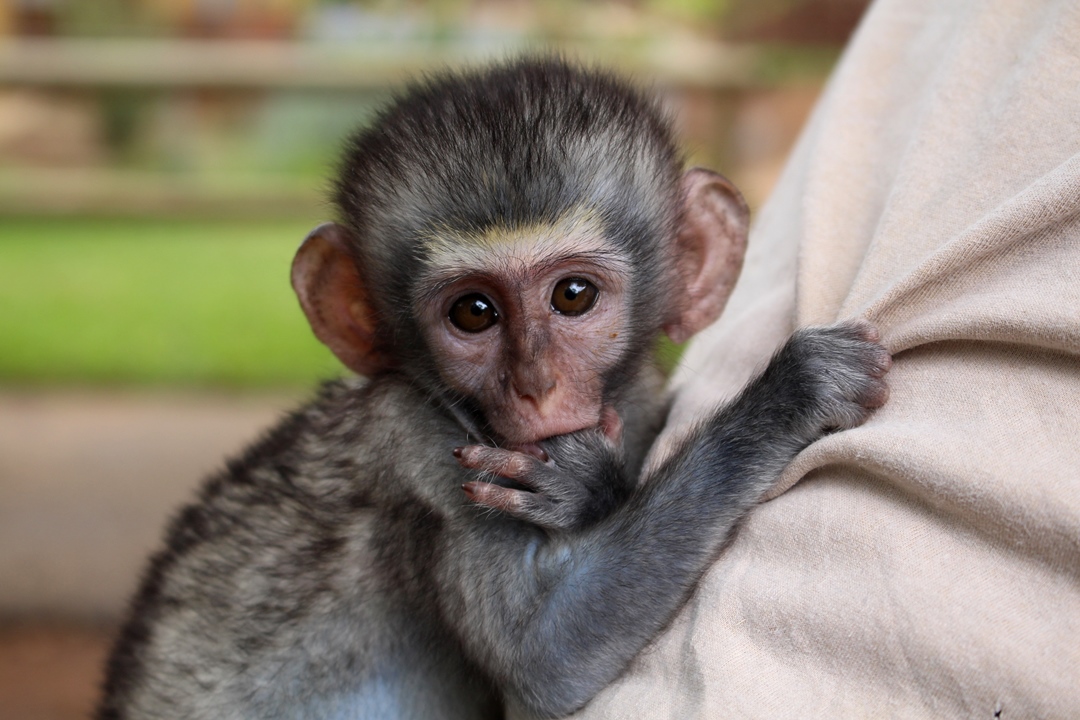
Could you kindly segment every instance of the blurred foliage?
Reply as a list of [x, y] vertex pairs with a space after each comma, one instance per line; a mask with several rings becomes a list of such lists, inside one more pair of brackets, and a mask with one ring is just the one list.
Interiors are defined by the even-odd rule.
[[719, 25], [730, 16], [733, 10], [739, 6], [739, 0], [648, 0], [646, 6], [650, 12], [663, 16], [671, 17], [685, 22], [697, 24], [704, 22], [714, 25]]
[[[245, 97], [241, 92], [217, 96], [181, 94], [147, 98], [134, 111], [143, 115], [112, 149], [111, 157], [125, 165], [146, 169], [215, 174], [266, 172], [305, 176], [313, 183], [330, 176], [344, 138], [368, 119], [382, 95], [378, 93], [367, 93], [282, 91], [263, 96]], [[113, 94], [109, 100], [109, 116], [123, 118], [131, 106], [123, 94]]]
[[755, 75], [764, 86], [775, 85], [782, 83], [793, 84], [801, 82], [820, 82], [822, 78], [826, 77], [839, 58], [843, 48], [830, 46], [810, 47], [794, 47], [778, 44], [771, 44], [762, 48], [766, 51], [761, 53], [759, 62], [755, 68]]
[[57, 34], [72, 36], [99, 36], [104, 35], [120, 37], [131, 36], [150, 36], [169, 32], [168, 26], [160, 21], [146, 4], [129, 0], [75, 0], [57, 4], [56, 29]]
[[666, 336], [662, 335], [658, 340], [655, 352], [656, 359], [659, 366], [667, 376], [673, 373], [685, 349], [686, 344], [677, 344], [673, 342]]
[[227, 387], [305, 386], [343, 372], [337, 360], [312, 336], [289, 285], [288, 270], [294, 250], [308, 229], [307, 224], [216, 221], [0, 219], [0, 380], [9, 385], [82, 384], [105, 385], [169, 385]]

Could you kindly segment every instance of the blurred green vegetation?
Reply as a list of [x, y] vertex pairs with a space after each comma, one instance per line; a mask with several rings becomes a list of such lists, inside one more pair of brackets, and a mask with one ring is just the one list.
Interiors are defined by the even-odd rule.
[[73, 385], [164, 385], [233, 388], [302, 387], [343, 372], [338, 362], [312, 335], [289, 286], [288, 271], [293, 251], [309, 228], [301, 222], [66, 219], [0, 219], [0, 383], [10, 386]]

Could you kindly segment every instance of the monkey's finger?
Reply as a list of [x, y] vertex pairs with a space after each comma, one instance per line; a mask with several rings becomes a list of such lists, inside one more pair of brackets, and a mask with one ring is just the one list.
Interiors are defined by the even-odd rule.
[[562, 529], [572, 529], [574, 518], [571, 514], [561, 511], [559, 505], [544, 496], [532, 492], [510, 489], [490, 483], [475, 481], [463, 484], [462, 488], [470, 500], [477, 504], [493, 508], [529, 523], [553, 530]]
[[472, 481], [462, 485], [462, 489], [470, 501], [505, 512], [513, 512], [521, 506], [521, 491], [511, 490], [495, 484], [478, 481]]
[[470, 500], [475, 503], [518, 516], [527, 515], [536, 510], [538, 505], [543, 504], [543, 499], [531, 492], [506, 488], [495, 484], [478, 481], [472, 481], [462, 485], [462, 489]]
[[460, 465], [466, 468], [490, 472], [499, 476], [520, 481], [524, 484], [528, 484], [527, 477], [541, 464], [539, 460], [531, 455], [504, 449], [473, 445], [454, 449], [454, 454]]

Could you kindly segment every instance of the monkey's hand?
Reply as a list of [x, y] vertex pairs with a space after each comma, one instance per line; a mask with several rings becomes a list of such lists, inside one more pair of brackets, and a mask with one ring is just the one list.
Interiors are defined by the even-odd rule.
[[[481, 479], [462, 485], [466, 495], [475, 503], [493, 508], [552, 531], [571, 531], [589, 526], [607, 515], [630, 494], [630, 485], [625, 477], [620, 455], [608, 435], [600, 429], [589, 429], [545, 440], [541, 444], [513, 450], [481, 446], [469, 446], [456, 449], [455, 455], [463, 467], [481, 471]], [[498, 482], [499, 477], [508, 480], [521, 488], [507, 487]]]
[[888, 387], [884, 379], [892, 364], [891, 354], [881, 345], [878, 330], [866, 321], [853, 321], [831, 326], [807, 328], [797, 331], [773, 360], [780, 372], [799, 379], [811, 396], [805, 406], [808, 425], [804, 429], [812, 439], [820, 433], [853, 428], [863, 423], [873, 410], [884, 405], [888, 398]]

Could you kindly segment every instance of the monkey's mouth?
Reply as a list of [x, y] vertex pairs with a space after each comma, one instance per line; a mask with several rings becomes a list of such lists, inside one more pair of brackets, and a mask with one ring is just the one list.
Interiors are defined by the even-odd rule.
[[507, 446], [517, 448], [529, 446], [537, 446], [545, 441], [557, 437], [585, 431], [594, 430], [601, 426], [597, 418], [593, 418], [591, 422], [578, 422], [574, 423], [562, 422], [515, 424], [508, 427], [496, 427], [494, 434], [502, 440]]

